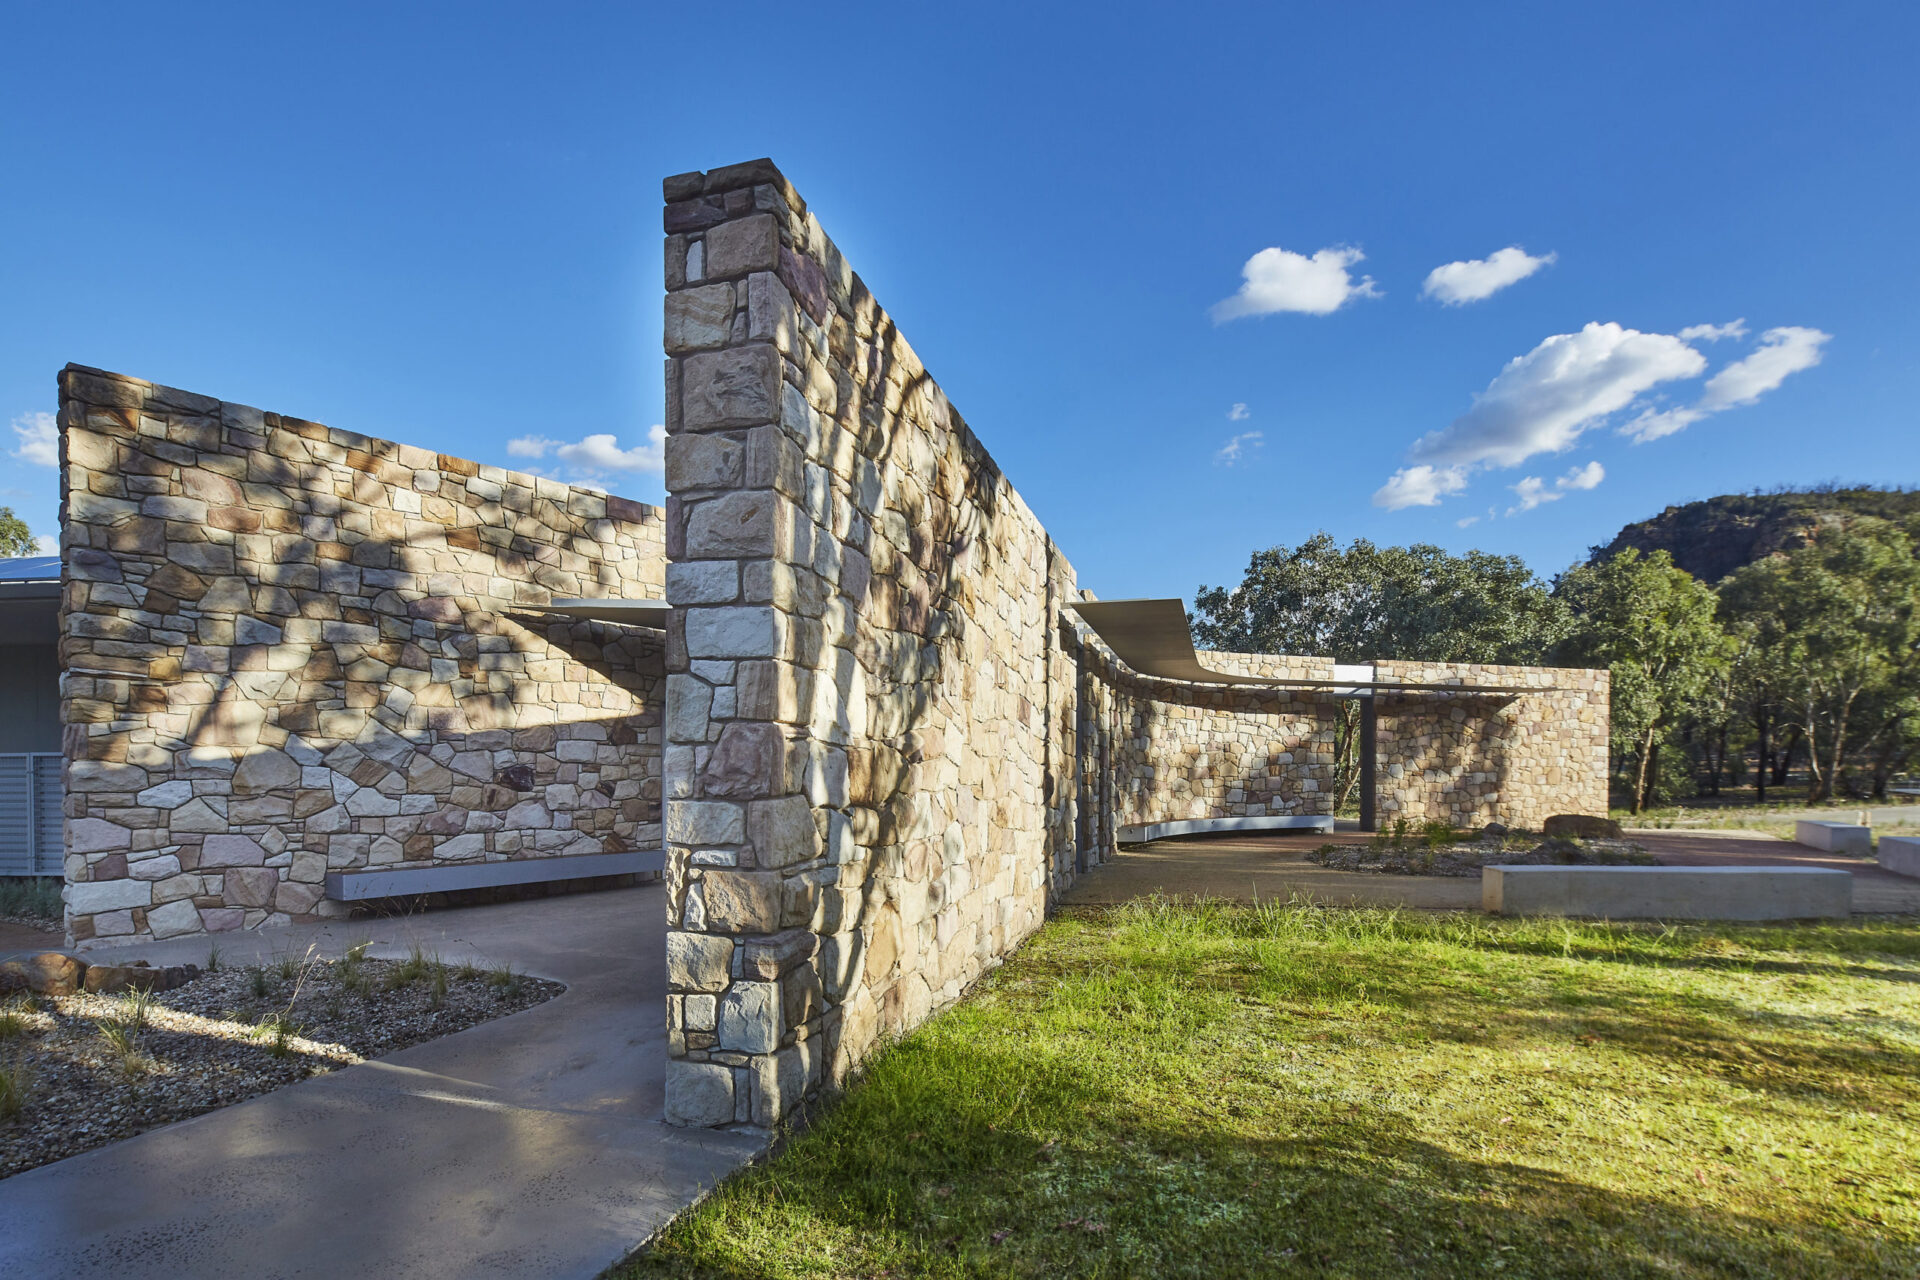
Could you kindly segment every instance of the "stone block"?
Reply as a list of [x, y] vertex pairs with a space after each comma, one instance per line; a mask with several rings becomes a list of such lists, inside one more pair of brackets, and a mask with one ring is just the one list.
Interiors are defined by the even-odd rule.
[[793, 795], [754, 802], [748, 806], [748, 837], [759, 865], [771, 869], [779, 869], [810, 860], [819, 854], [819, 839], [812, 806], [805, 796]]
[[767, 491], [741, 491], [706, 500], [694, 506], [688, 519], [686, 535], [686, 555], [691, 558], [762, 558], [776, 555], [782, 529], [786, 523], [784, 507], [777, 495]]
[[742, 806], [734, 803], [715, 801], [673, 800], [668, 803], [665, 828], [666, 839], [673, 844], [694, 845], [737, 844], [745, 840], [745, 814]]
[[82, 989], [88, 967], [84, 962], [57, 952], [46, 952], [23, 959], [0, 964], [0, 994], [17, 990], [28, 990], [39, 994], [56, 996], [73, 994]]
[[101, 882], [69, 883], [63, 890], [68, 913], [77, 916], [149, 906], [152, 900], [152, 885], [145, 881], [126, 879], [117, 879]]
[[771, 214], [756, 214], [713, 227], [706, 233], [704, 271], [707, 279], [728, 279], [759, 271], [772, 271], [779, 265], [779, 236], [775, 220]]
[[1483, 909], [1495, 914], [1568, 916], [1613, 919], [1779, 920], [1847, 917], [1851, 911], [1852, 873], [1843, 870], [1777, 866], [1747, 867], [1541, 866], [1485, 866], [1482, 873]]
[[739, 566], [731, 560], [676, 562], [668, 567], [666, 582], [667, 598], [671, 604], [678, 606], [702, 604], [727, 604], [737, 599], [740, 591]]
[[745, 942], [742, 963], [742, 977], [764, 981], [775, 981], [810, 960], [819, 948], [819, 938], [806, 929], [791, 929], [768, 937], [751, 939]]
[[776, 983], [741, 981], [733, 984], [719, 999], [717, 1014], [717, 1044], [720, 1049], [749, 1053], [769, 1053], [778, 1047], [782, 1033], [780, 990]]
[[229, 904], [245, 907], [265, 908], [271, 905], [280, 883], [279, 872], [274, 868], [235, 867], [224, 874], [224, 898]]
[[780, 877], [774, 873], [709, 870], [702, 875], [707, 929], [718, 933], [739, 934], [768, 934], [779, 931], [781, 898]]
[[671, 1124], [694, 1127], [712, 1127], [733, 1123], [735, 1114], [733, 1070], [722, 1064], [671, 1059], [667, 1063], [665, 1086], [665, 1119]]
[[97, 818], [79, 818], [66, 823], [66, 851], [76, 855], [131, 849], [132, 832], [126, 827]]
[[743, 481], [747, 447], [739, 441], [725, 436], [679, 433], [669, 437], [664, 446], [664, 462], [669, 492], [686, 493], [694, 490], [738, 487]]
[[780, 655], [783, 617], [771, 607], [745, 606], [691, 608], [685, 616], [687, 654], [694, 658], [729, 659], [771, 658]]
[[667, 970], [669, 986], [675, 989], [714, 993], [724, 990], [731, 981], [731, 959], [735, 944], [732, 939], [721, 936], [672, 930], [667, 935]]
[[1882, 836], [1879, 841], [1876, 859], [1880, 866], [1889, 871], [1903, 876], [1920, 877], [1920, 837], [1902, 837]]
[[239, 834], [214, 834], [207, 837], [203, 844], [198, 864], [200, 868], [247, 867], [263, 867], [267, 857], [265, 849], [252, 837]]
[[762, 343], [712, 352], [700, 352], [685, 357], [681, 364], [680, 393], [682, 424], [686, 430], [697, 431], [754, 426], [779, 420], [780, 357], [773, 347]]
[[1828, 852], [1862, 856], [1870, 856], [1873, 850], [1872, 831], [1870, 827], [1841, 822], [1800, 820], [1795, 822], [1795, 842], [1806, 847]]
[[[749, 798], [764, 796], [779, 786], [784, 766], [786, 744], [784, 735], [778, 725], [755, 722], [736, 722], [727, 725], [709, 756], [700, 778], [705, 793], [711, 796]], [[785, 864], [762, 861], [771, 867]], [[750, 812], [749, 827], [751, 833], [753, 819]], [[758, 836], [748, 836], [758, 844]]]
[[666, 295], [664, 318], [664, 344], [667, 351], [676, 353], [724, 347], [731, 335], [734, 304], [734, 286], [725, 283], [677, 290]]

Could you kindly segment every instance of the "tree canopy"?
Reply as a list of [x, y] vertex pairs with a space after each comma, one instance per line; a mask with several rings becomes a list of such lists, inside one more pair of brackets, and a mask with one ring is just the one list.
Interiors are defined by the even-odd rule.
[[1195, 640], [1212, 649], [1324, 656], [1350, 662], [1390, 659], [1445, 662], [1536, 663], [1564, 636], [1568, 623], [1567, 610], [1519, 558], [1474, 551], [1456, 556], [1430, 544], [1384, 548], [1360, 538], [1343, 549], [1322, 531], [1296, 547], [1278, 546], [1254, 553], [1239, 588], [1200, 587], [1190, 621]]
[[0, 557], [21, 557], [36, 554], [38, 544], [27, 523], [18, 517], [10, 507], [0, 507]]

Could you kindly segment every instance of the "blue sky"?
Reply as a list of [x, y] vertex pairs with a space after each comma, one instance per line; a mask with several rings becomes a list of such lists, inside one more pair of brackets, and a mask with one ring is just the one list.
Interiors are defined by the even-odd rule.
[[53, 532], [55, 472], [36, 461], [58, 367], [72, 360], [487, 461], [597, 477], [616, 491], [658, 502], [649, 431], [661, 418], [659, 178], [770, 154], [794, 181], [1092, 588], [1104, 596], [1179, 594], [1238, 579], [1250, 551], [1314, 533], [1516, 553], [1550, 575], [1631, 520], [1713, 493], [1828, 480], [1920, 484], [1916, 107], [1920, 22], [1912, 5], [1659, 4], [1592, 6], [725, 6], [10, 6], [0, 33], [0, 501]]

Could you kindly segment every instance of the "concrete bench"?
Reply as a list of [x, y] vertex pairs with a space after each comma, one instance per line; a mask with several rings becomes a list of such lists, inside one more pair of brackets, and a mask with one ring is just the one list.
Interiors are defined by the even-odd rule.
[[1879, 842], [1877, 857], [1878, 864], [1884, 869], [1903, 876], [1920, 877], [1920, 837], [1900, 837], [1882, 836]]
[[1872, 851], [1872, 832], [1870, 827], [1838, 822], [1800, 820], [1795, 823], [1795, 843], [1821, 851], [1850, 854], [1870, 855]]
[[1770, 920], [1847, 917], [1852, 909], [1852, 874], [1845, 870], [1773, 866], [1747, 867], [1543, 866], [1484, 866], [1482, 877], [1483, 910], [1508, 915], [1557, 915], [1620, 919]]
[[406, 866], [327, 874], [325, 883], [326, 897], [338, 901], [359, 901], [473, 889], [656, 872], [664, 868], [664, 849], [627, 852], [426, 866]]
[[1260, 832], [1290, 830], [1309, 830], [1331, 833], [1335, 828], [1335, 819], [1331, 816], [1290, 815], [1263, 817], [1233, 817], [1166, 821], [1161, 823], [1126, 825], [1119, 828], [1118, 839], [1121, 844], [1141, 844], [1169, 837], [1199, 834]]

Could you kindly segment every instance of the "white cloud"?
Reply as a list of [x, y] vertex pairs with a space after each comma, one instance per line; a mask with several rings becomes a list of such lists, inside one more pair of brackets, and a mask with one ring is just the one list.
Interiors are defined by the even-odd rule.
[[1241, 421], [1251, 417], [1247, 404], [1238, 402], [1232, 405], [1227, 415], [1228, 421]]
[[47, 412], [37, 412], [12, 419], [12, 428], [19, 440], [19, 447], [11, 451], [11, 456], [30, 464], [51, 467], [59, 466], [57, 421], [54, 414]]
[[1715, 342], [1725, 339], [1743, 339], [1748, 333], [1744, 318], [1722, 325], [1702, 324], [1690, 326], [1680, 330], [1677, 336], [1687, 342], [1700, 341]]
[[1640, 444], [1672, 435], [1714, 413], [1751, 404], [1778, 387], [1788, 376], [1820, 364], [1830, 335], [1814, 328], [1787, 326], [1765, 330], [1757, 348], [1747, 356], [1724, 367], [1707, 381], [1700, 399], [1692, 406], [1657, 411], [1650, 409], [1621, 427], [1621, 432]]
[[508, 454], [515, 457], [538, 458], [544, 457], [556, 446], [563, 442], [540, 436], [525, 436], [510, 440], [507, 445]]
[[1435, 299], [1446, 305], [1456, 306], [1482, 300], [1507, 287], [1524, 279], [1557, 260], [1555, 252], [1533, 257], [1517, 245], [1497, 250], [1488, 259], [1456, 261], [1434, 268], [1423, 283], [1422, 296]]
[[554, 458], [564, 479], [589, 487], [600, 487], [610, 473], [659, 472], [664, 469], [665, 427], [656, 425], [649, 429], [648, 444], [622, 449], [612, 433], [591, 434], [574, 443], [531, 435], [509, 440], [506, 450], [510, 456], [533, 459]]
[[1604, 479], [1606, 474], [1603, 466], [1596, 459], [1581, 467], [1573, 468], [1553, 482], [1551, 489], [1541, 477], [1528, 476], [1509, 488], [1517, 495], [1518, 503], [1506, 512], [1509, 517], [1563, 497], [1568, 492], [1595, 489]]
[[1676, 337], [1595, 322], [1576, 333], [1550, 336], [1527, 354], [1513, 359], [1475, 399], [1471, 408], [1448, 427], [1422, 437], [1408, 453], [1411, 461], [1449, 465], [1456, 470], [1477, 466], [1516, 466], [1536, 454], [1566, 450], [1583, 433], [1660, 383], [1697, 376], [1705, 370], [1706, 359]]
[[1465, 529], [1479, 522], [1482, 518], [1478, 515], [1474, 515], [1459, 519], [1455, 522], [1457, 528]]
[[1263, 433], [1259, 431], [1250, 431], [1233, 436], [1216, 452], [1214, 460], [1216, 465], [1233, 466], [1242, 460], [1248, 451], [1261, 447], [1263, 440]]
[[1342, 246], [1323, 248], [1310, 257], [1277, 247], [1264, 248], [1248, 259], [1243, 268], [1244, 283], [1235, 295], [1214, 305], [1211, 313], [1216, 324], [1247, 316], [1287, 312], [1323, 315], [1336, 311], [1351, 299], [1382, 296], [1369, 276], [1355, 282], [1348, 269], [1365, 259], [1358, 248]]
[[37, 535], [36, 540], [35, 555], [52, 556], [60, 554], [59, 541], [58, 535]]
[[539, 476], [548, 476], [587, 489], [607, 489], [618, 475], [666, 470], [666, 427], [654, 426], [647, 431], [647, 442], [625, 450], [609, 431], [569, 441], [538, 436], [523, 436], [507, 441], [507, 453], [518, 459], [552, 459], [558, 464], [552, 468], [527, 468]]
[[1790, 375], [1818, 365], [1823, 357], [1822, 349], [1832, 335], [1807, 327], [1789, 326], [1770, 329], [1763, 333], [1760, 345], [1752, 354], [1727, 366], [1708, 380], [1699, 407], [1709, 413], [1754, 403], [1763, 395], [1775, 389]]
[[1585, 466], [1572, 469], [1556, 483], [1561, 489], [1586, 491], [1596, 488], [1605, 478], [1606, 472], [1601, 463], [1596, 460], [1591, 460]]
[[1397, 510], [1412, 506], [1436, 506], [1443, 496], [1460, 492], [1466, 487], [1468, 468], [1463, 466], [1436, 467], [1424, 464], [1401, 468], [1372, 497], [1372, 504], [1390, 510]]

